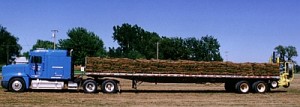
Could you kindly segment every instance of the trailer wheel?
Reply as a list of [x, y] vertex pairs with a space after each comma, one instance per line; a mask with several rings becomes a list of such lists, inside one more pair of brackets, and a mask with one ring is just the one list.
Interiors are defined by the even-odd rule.
[[97, 81], [91, 80], [86, 80], [83, 84], [83, 89], [85, 93], [96, 93], [97, 92], [97, 88], [98, 86], [96, 82]]
[[235, 83], [225, 82], [224, 86], [226, 91], [229, 92], [234, 92], [235, 91], [234, 84]]
[[20, 78], [12, 78], [14, 79], [10, 80], [9, 85], [9, 91], [16, 92], [23, 92], [25, 89], [25, 85], [26, 87], [24, 80]]
[[249, 83], [246, 81], [240, 81], [236, 83], [235, 88], [238, 93], [240, 93], [244, 94], [249, 92], [250, 88]]
[[263, 93], [267, 91], [269, 87], [268, 86], [264, 81], [256, 81], [256, 82], [252, 84], [252, 90], [253, 88], [254, 92], [259, 93]]
[[105, 80], [102, 84], [101, 88], [102, 88], [103, 93], [117, 93], [118, 89], [117, 83], [113, 80]]

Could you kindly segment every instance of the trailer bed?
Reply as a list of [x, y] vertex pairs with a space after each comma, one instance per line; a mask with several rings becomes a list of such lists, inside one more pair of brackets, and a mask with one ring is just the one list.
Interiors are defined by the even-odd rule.
[[124, 79], [137, 80], [147, 82], [166, 83], [201, 83], [205, 82], [218, 83], [222, 83], [226, 81], [237, 80], [258, 80], [256, 79], [265, 80], [279, 80], [280, 76], [250, 76], [244, 75], [246, 76], [240, 75], [204, 75], [184, 74], [158, 74], [152, 73], [154, 74], [144, 73], [108, 73], [90, 72], [86, 72], [85, 75], [98, 78], [107, 77], [121, 78]]

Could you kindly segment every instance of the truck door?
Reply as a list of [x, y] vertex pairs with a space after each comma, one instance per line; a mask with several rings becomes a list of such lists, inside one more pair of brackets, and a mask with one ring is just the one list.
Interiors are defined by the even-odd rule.
[[30, 69], [31, 67], [30, 71], [32, 71], [31, 74], [32, 74], [31, 77], [34, 78], [39, 78], [43, 70], [44, 70], [42, 58], [41, 56], [31, 56], [30, 63]]

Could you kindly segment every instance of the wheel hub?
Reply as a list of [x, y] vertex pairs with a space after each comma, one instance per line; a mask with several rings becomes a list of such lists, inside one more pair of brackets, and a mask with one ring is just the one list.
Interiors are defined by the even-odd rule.
[[96, 86], [92, 83], [87, 83], [86, 87], [87, 91], [91, 92], [95, 90]]
[[12, 86], [13, 90], [17, 91], [21, 90], [22, 86], [22, 83], [19, 81], [14, 81], [12, 84]]
[[241, 92], [245, 93], [248, 92], [249, 88], [250, 87], [246, 84], [248, 83], [244, 83], [240, 85], [240, 88]]
[[105, 86], [105, 90], [108, 92], [112, 92], [114, 89], [115, 88], [113, 84], [111, 83], [107, 83]]
[[266, 86], [262, 83], [261, 83], [257, 85], [257, 88], [258, 92], [264, 92], [266, 90]]

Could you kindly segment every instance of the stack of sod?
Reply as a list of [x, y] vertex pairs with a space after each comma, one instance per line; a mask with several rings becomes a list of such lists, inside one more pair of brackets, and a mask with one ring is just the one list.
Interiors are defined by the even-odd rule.
[[243, 63], [221, 62], [217, 62], [211, 61], [213, 62], [194, 61], [180, 60], [176, 61], [166, 60], [152, 60], [138, 59], [136, 60], [124, 58], [115, 58], [111, 59], [107, 58], [91, 57], [87, 57], [86, 72], [91, 72], [114, 73], [158, 73], [163, 74], [161, 73], [170, 74], [192, 74], [199, 75], [197, 74], [208, 75], [232, 75], [255, 76], [266, 76], [266, 75], [270, 76], [275, 75], [275, 76], [279, 75], [279, 67], [277, 64], [265, 63]]

